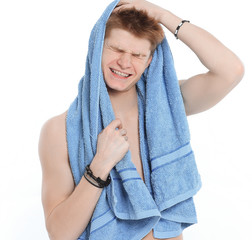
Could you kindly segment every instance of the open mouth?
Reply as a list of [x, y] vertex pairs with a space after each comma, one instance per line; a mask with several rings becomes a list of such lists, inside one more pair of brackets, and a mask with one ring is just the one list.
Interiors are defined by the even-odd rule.
[[114, 69], [110, 68], [110, 69], [113, 74], [122, 78], [127, 78], [131, 76], [133, 74], [124, 73]]

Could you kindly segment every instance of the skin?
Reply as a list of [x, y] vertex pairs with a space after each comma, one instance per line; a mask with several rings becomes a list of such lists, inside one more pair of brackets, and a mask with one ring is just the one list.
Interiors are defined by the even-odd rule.
[[[138, 38], [126, 31], [121, 29], [111, 29], [109, 36], [105, 40], [103, 51], [102, 60], [102, 67], [104, 78], [108, 88], [109, 92], [117, 93], [118, 92], [120, 93], [134, 90], [136, 84], [144, 71], [149, 65], [152, 59], [150, 50], [151, 46], [150, 42], [147, 40]], [[119, 72], [130, 76], [123, 76], [120, 74], [116, 74], [115, 71], [118, 73]]]
[[[129, 33], [119, 29], [114, 29], [105, 41], [102, 63], [102, 67], [109, 94], [116, 118], [98, 136], [97, 151], [90, 166], [95, 175], [105, 180], [113, 166], [122, 159], [129, 149], [132, 153], [132, 160], [144, 181], [141, 163], [138, 152], [137, 115], [137, 97], [135, 85], [145, 68], [149, 65], [151, 58], [148, 54], [149, 46], [145, 39], [137, 39]], [[39, 143], [39, 154], [43, 173], [42, 188], [42, 200], [48, 233], [51, 239], [77, 239], [87, 226], [102, 190], [93, 186], [83, 177], [79, 184], [75, 187], [68, 159], [65, 131], [65, 113], [48, 120], [42, 127]], [[179, 81], [184, 100], [184, 104], [187, 116], [202, 112], [212, 107], [227, 95], [242, 79], [244, 72], [243, 65], [237, 56], [208, 32], [190, 23], [185, 23], [179, 32], [178, 37], [184, 43], [194, 52], [202, 63], [210, 71], [190, 77], [186, 80]], [[115, 11], [121, 8], [134, 7], [145, 10], [154, 17], [173, 34], [176, 28], [182, 19], [165, 9], [143, 0], [121, 1]], [[111, 69], [127, 74], [133, 74], [128, 77], [123, 77], [112, 73]], [[152, 231], [145, 236], [144, 240], [153, 240]], [[135, 59], [139, 53], [147, 56], [142, 59]], [[171, 239], [176, 240], [182, 240], [182, 235]], [[140, 44], [139, 49], [134, 47]], [[119, 127], [119, 131], [114, 130]]]

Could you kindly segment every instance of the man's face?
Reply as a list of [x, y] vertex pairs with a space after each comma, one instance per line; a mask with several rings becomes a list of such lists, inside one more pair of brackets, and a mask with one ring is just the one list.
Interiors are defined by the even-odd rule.
[[141, 39], [136, 37], [132, 34], [127, 31], [118, 28], [110, 30], [109, 36], [105, 38], [102, 59], [102, 68], [105, 82], [109, 90], [123, 91], [127, 91], [132, 88], [140, 78], [145, 69], [149, 66], [152, 58], [150, 49], [152, 44], [146, 39]]

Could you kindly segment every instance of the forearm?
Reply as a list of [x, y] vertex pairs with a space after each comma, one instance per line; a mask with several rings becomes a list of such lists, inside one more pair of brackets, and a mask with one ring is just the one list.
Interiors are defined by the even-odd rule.
[[[86, 228], [91, 218], [96, 205], [102, 192], [102, 189], [96, 187], [91, 184], [83, 177], [76, 187], [72, 194], [55, 208], [54, 209], [46, 220], [46, 224], [48, 232], [50, 239], [55, 240], [64, 240], [77, 239]], [[107, 177], [107, 174], [101, 174], [95, 169], [96, 165], [92, 165], [92, 169], [95, 175], [99, 176], [103, 179]]]
[[[223, 79], [234, 81], [236, 77], [240, 77], [239, 75], [243, 73], [242, 64], [238, 57], [231, 51], [226, 47], [212, 35], [203, 29], [191, 23], [186, 22], [180, 29], [178, 33], [178, 38], [188, 46], [197, 56], [202, 63], [212, 74], [216, 74], [223, 77]], [[164, 25], [173, 35], [178, 25], [182, 20], [182, 19], [165, 9], [160, 9], [159, 16], [159, 22]]]

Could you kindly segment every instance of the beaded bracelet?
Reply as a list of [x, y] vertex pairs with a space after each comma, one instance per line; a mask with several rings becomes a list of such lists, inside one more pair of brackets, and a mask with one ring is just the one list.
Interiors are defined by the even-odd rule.
[[[99, 188], [103, 188], [109, 185], [111, 181], [110, 175], [109, 174], [106, 181], [104, 181], [99, 177], [95, 177], [93, 174], [92, 170], [90, 169], [90, 165], [87, 165], [85, 170], [86, 170], [84, 174], [85, 179], [93, 185]], [[85, 174], [86, 174], [92, 178], [98, 185], [95, 184], [87, 178]]]
[[186, 22], [190, 23], [190, 21], [186, 20], [182, 20], [181, 22], [177, 27], [175, 31], [174, 35], [176, 38], [177, 40], [178, 38], [178, 34], [179, 30], [184, 23]]

